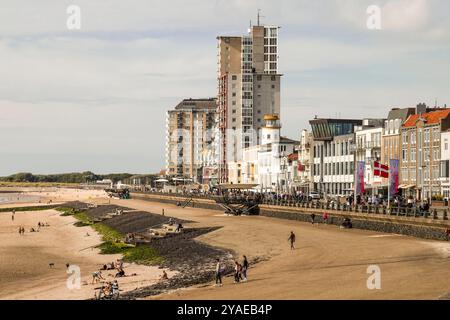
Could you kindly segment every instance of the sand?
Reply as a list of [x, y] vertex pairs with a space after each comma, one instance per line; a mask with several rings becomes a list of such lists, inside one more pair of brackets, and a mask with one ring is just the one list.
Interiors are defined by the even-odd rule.
[[[0, 213], [0, 274], [3, 274], [0, 278], [0, 299], [88, 299], [94, 297], [94, 289], [99, 286], [91, 284], [92, 279], [91, 274], [98, 269], [105, 263], [114, 261], [122, 257], [118, 255], [100, 255], [98, 249], [92, 248], [101, 243], [100, 236], [89, 227], [78, 228], [72, 225], [76, 220], [72, 217], [61, 217], [57, 211], [53, 210], [32, 212], [16, 212], [14, 221], [11, 221], [11, 213]], [[138, 276], [118, 278], [120, 289], [126, 291], [153, 284], [157, 282], [162, 273], [160, 268], [124, 263], [124, 269], [127, 275], [135, 272]], [[82, 284], [80, 289], [69, 290], [66, 283], [69, 276], [66, 271], [66, 263], [80, 266]], [[38, 222], [49, 222], [50, 227], [41, 228], [39, 232], [33, 233], [28, 232], [31, 227], [37, 227]], [[103, 271], [104, 278], [109, 281], [113, 280], [114, 271]], [[18, 234], [18, 229], [20, 225], [24, 226], [27, 232], [23, 237]], [[170, 278], [177, 273], [166, 270]], [[50, 268], [49, 263], [54, 263], [54, 267]]]
[[[224, 226], [217, 231], [201, 236], [199, 240], [212, 245], [234, 250], [239, 260], [244, 253], [250, 259], [257, 256], [269, 259], [254, 266], [249, 271], [249, 279], [248, 283], [234, 284], [231, 278], [225, 278], [223, 287], [217, 288], [210, 284], [177, 291], [151, 298], [152, 299], [275, 299], [436, 299], [450, 291], [450, 262], [449, 258], [450, 242], [427, 241], [410, 237], [359, 230], [342, 230], [335, 226], [315, 225], [300, 222], [262, 217], [243, 217], [225, 216], [217, 211], [194, 208], [181, 208], [173, 205], [134, 200], [128, 200], [126, 206], [157, 213], [165, 208], [165, 214], [188, 220], [198, 221], [194, 226]], [[368, 274], [366, 269], [371, 265], [378, 265], [381, 270], [381, 290], [368, 290], [367, 285]], [[287, 239], [291, 230], [297, 234], [297, 249], [291, 252]]]
[[[216, 231], [200, 236], [197, 240], [214, 246], [233, 250], [239, 260], [244, 253], [248, 258], [263, 257], [265, 261], [250, 267], [248, 283], [233, 284], [231, 278], [224, 278], [224, 287], [216, 288], [212, 283], [174, 291], [150, 299], [238, 299], [242, 300], [263, 299], [436, 299], [450, 292], [450, 243], [360, 230], [342, 230], [335, 226], [315, 225], [300, 222], [262, 217], [241, 217], [227, 216], [217, 211], [194, 208], [181, 208], [173, 205], [136, 200], [109, 200], [103, 197], [95, 199], [86, 194], [87, 198], [98, 203], [110, 203], [141, 210], [159, 213], [165, 208], [165, 215], [193, 221], [189, 225], [195, 227], [223, 227]], [[114, 259], [99, 255], [93, 251], [79, 251], [100, 240], [84, 238], [84, 231], [70, 225], [71, 217], [55, 217], [53, 210], [40, 213], [23, 214], [23, 219], [46, 219], [55, 229], [20, 239], [15, 230], [4, 232], [5, 224], [11, 223], [9, 215], [0, 215], [0, 254], [9, 258], [0, 260], [0, 270], [8, 275], [0, 285], [9, 291], [2, 290], [0, 298], [59, 298], [78, 299], [92, 296], [92, 287], [83, 288], [80, 292], [69, 292], [63, 283], [66, 279], [64, 263], [68, 260], [79, 263], [86, 272], [84, 276], [87, 281], [91, 272], [98, 264]], [[381, 290], [368, 290], [367, 285], [367, 269], [372, 264], [381, 268]], [[297, 234], [297, 249], [291, 252], [287, 239], [291, 230]], [[50, 270], [47, 264], [51, 259], [57, 263], [55, 270]], [[68, 198], [78, 195], [72, 191], [63, 194]], [[155, 277], [159, 272], [149, 272], [148, 278]], [[11, 272], [14, 265], [17, 275]], [[39, 218], [38, 214], [49, 215]], [[81, 200], [77, 197], [68, 200]], [[64, 193], [50, 195], [57, 196]]]

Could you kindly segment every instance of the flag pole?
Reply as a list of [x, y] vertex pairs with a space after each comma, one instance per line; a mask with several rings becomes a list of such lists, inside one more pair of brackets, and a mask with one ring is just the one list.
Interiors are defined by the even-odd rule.
[[390, 207], [390, 186], [391, 188], [390, 183], [390, 171], [389, 169], [388, 176], [388, 210]]

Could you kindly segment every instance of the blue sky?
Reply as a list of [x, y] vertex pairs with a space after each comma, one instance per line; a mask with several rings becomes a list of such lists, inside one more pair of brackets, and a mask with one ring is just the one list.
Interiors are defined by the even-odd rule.
[[[433, 104], [436, 98], [441, 105], [450, 103], [450, 19], [446, 16], [450, 9], [450, 2], [445, 0], [317, 0], [313, 1], [201, 0], [182, 1], [116, 0], [43, 0], [31, 2], [24, 0], [2, 0], [0, 8], [0, 176], [20, 171], [47, 173], [89, 170], [101, 173], [124, 171], [140, 173], [156, 172], [164, 167], [165, 112], [184, 98], [216, 96], [216, 36], [225, 34], [240, 35], [245, 33], [251, 20], [255, 23], [257, 8], [262, 9], [262, 23], [280, 25], [280, 71], [284, 74], [282, 82], [282, 121], [284, 135], [297, 139], [302, 128], [309, 128], [307, 121], [316, 115], [324, 117], [385, 117], [391, 107], [413, 106], [419, 102]], [[73, 3], [81, 8], [81, 30], [75, 31], [66, 29], [66, 8]], [[373, 3], [381, 7], [382, 29], [378, 31], [368, 30], [366, 8]]]

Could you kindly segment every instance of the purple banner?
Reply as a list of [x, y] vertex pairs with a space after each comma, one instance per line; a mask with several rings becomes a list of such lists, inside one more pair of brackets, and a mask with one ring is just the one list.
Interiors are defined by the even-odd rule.
[[397, 194], [398, 193], [399, 181], [399, 160], [395, 159], [391, 159], [390, 162], [389, 174], [390, 184], [390, 195], [393, 196]]
[[365, 184], [364, 180], [365, 170], [365, 162], [363, 161], [359, 161], [361, 162], [357, 162], [357, 165], [355, 175], [355, 186], [356, 186], [355, 190], [355, 194], [358, 195], [363, 194], [365, 191]]

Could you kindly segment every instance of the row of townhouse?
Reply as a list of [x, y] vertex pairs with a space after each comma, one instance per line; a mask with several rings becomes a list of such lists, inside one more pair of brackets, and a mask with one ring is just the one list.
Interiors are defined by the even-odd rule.
[[[348, 195], [354, 193], [355, 170], [356, 162], [365, 162], [364, 178], [366, 192], [387, 193], [388, 180], [373, 175], [375, 161], [388, 165], [391, 159], [400, 160], [399, 187], [403, 195], [410, 195], [419, 199], [442, 195], [448, 198], [450, 194], [449, 163], [450, 159], [450, 108], [430, 108], [422, 103], [413, 108], [396, 108], [391, 110], [386, 119], [314, 119], [310, 121], [311, 131], [301, 130], [299, 141], [282, 136], [280, 119], [277, 114], [266, 114], [263, 118], [264, 122], [255, 139], [260, 142], [240, 150], [240, 160], [226, 162], [228, 183], [257, 185], [258, 189], [265, 192], [293, 193], [300, 190], [304, 192], [317, 191], [327, 195]], [[203, 184], [217, 184], [219, 180], [219, 160], [218, 125], [215, 99], [185, 99], [173, 111], [168, 113], [167, 128], [167, 175], [186, 177]]]
[[374, 175], [374, 162], [380, 162], [389, 166], [391, 159], [399, 160], [400, 165], [399, 180], [399, 188], [402, 195], [407, 196], [412, 196], [419, 199], [426, 199], [438, 196], [449, 198], [450, 194], [449, 164], [450, 160], [450, 109], [445, 108], [429, 108], [424, 104], [420, 104], [413, 108], [394, 108], [389, 113], [387, 119], [315, 119], [310, 121], [312, 131], [310, 137], [302, 131], [302, 139], [309, 148], [299, 147], [295, 154], [288, 157], [292, 164], [289, 168], [290, 172], [298, 171], [307, 174], [302, 177], [300, 184], [292, 183], [295, 189], [314, 190], [327, 195], [348, 195], [354, 193], [355, 167], [357, 162], [365, 162], [364, 182], [366, 192], [387, 193], [388, 180]]

